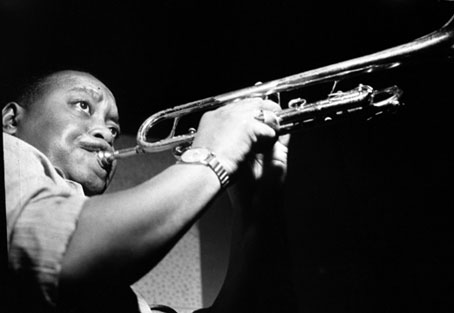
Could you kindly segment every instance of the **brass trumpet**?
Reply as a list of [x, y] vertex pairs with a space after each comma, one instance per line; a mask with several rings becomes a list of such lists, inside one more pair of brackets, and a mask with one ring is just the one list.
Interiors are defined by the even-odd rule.
[[[260, 97], [264, 98], [316, 84], [327, 82], [336, 82], [342, 79], [364, 74], [395, 68], [416, 57], [439, 51], [444, 56], [449, 56], [454, 44], [454, 15], [441, 28], [407, 43], [364, 56], [322, 67], [253, 86], [192, 102], [157, 112], [146, 119], [140, 127], [137, 134], [137, 146], [110, 152], [99, 151], [98, 156], [101, 161], [110, 163], [115, 159], [126, 157], [140, 153], [152, 153], [190, 145], [195, 135], [195, 130], [191, 130], [185, 134], [176, 135], [176, 129], [182, 117], [197, 112], [205, 112], [240, 99], [251, 97]], [[297, 99], [289, 101], [288, 108], [276, 113], [279, 125], [278, 130], [280, 134], [292, 132], [316, 121], [322, 121], [348, 115], [359, 112], [365, 112], [370, 116], [381, 113], [400, 104], [399, 99], [403, 91], [395, 86], [380, 90], [374, 90], [371, 86], [359, 85], [358, 87], [346, 92], [336, 92], [329, 95], [327, 99], [307, 104]], [[165, 138], [153, 141], [147, 141], [147, 135], [156, 125], [169, 120], [173, 120], [171, 131]]]

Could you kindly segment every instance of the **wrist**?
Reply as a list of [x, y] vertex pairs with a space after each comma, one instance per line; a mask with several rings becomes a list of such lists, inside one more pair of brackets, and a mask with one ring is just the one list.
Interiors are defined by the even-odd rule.
[[222, 188], [226, 188], [229, 183], [230, 178], [229, 173], [225, 168], [220, 160], [216, 156], [213, 152], [203, 147], [191, 147], [183, 152], [178, 158], [177, 163], [182, 164], [192, 164], [205, 166], [212, 170], [212, 171], [217, 177]]

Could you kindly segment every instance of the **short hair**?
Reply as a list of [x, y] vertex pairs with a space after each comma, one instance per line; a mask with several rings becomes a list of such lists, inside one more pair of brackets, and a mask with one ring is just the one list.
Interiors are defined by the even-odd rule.
[[76, 72], [82, 73], [93, 76], [87, 72], [79, 70], [59, 70], [57, 71], [51, 71], [39, 74], [40, 75], [33, 75], [21, 81], [21, 83], [17, 84], [16, 89], [13, 96], [13, 100], [23, 107], [26, 108], [30, 107], [30, 106], [42, 97], [58, 82], [59, 77], [67, 73]]
[[54, 77], [54, 73], [48, 73], [38, 76], [34, 76], [28, 79], [18, 86], [14, 100], [16, 102], [20, 105], [25, 108], [29, 107], [45, 94], [49, 89], [49, 87], [56, 81], [52, 78]]

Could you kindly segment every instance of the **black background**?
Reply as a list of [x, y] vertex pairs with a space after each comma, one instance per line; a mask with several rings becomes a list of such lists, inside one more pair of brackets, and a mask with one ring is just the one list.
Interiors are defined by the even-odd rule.
[[113, 1], [1, 0], [2, 37], [1, 74], [2, 97], [6, 100], [18, 79], [37, 73], [69, 68], [88, 70], [107, 83], [116, 96], [121, 111], [123, 131], [134, 132], [145, 116], [164, 108], [252, 85], [258, 81], [267, 81], [393, 46], [418, 37], [441, 26], [451, 16], [450, 3], [434, 1], [344, 1], [205, 1]]
[[[367, 122], [354, 120], [307, 130], [294, 135], [291, 143], [288, 187], [283, 210], [286, 221], [292, 266], [290, 270], [301, 312], [452, 312], [454, 295], [452, 210], [451, 185], [453, 155], [451, 151], [452, 61], [444, 57], [365, 78], [363, 83], [372, 83], [379, 87], [397, 84], [404, 90], [405, 107], [396, 114]], [[48, 1], [2, 0], [1, 5], [0, 93], [2, 102], [7, 102], [20, 78], [44, 71], [68, 68], [87, 70], [105, 82], [117, 96], [123, 132], [133, 134], [145, 117], [161, 109], [252, 85], [258, 81], [267, 81], [390, 47], [416, 38], [440, 27], [454, 14], [454, 4], [441, 1], [382, 0], [378, 1], [195, 1]], [[329, 87], [318, 90], [320, 98], [325, 96]]]

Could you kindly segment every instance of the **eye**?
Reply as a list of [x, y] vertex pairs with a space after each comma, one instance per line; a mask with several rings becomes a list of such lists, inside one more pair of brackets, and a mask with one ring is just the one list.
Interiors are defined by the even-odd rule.
[[90, 114], [90, 106], [88, 102], [84, 101], [77, 101], [75, 104], [77, 109], [88, 114]]
[[113, 137], [113, 138], [117, 138], [119, 136], [120, 132], [118, 128], [114, 127], [110, 127], [109, 129]]

